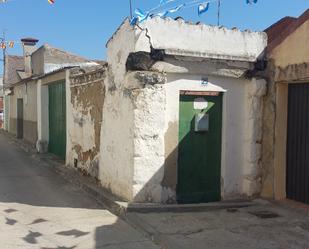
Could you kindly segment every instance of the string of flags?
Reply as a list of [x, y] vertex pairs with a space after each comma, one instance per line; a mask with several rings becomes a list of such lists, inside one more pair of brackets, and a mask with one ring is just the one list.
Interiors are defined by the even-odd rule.
[[6, 49], [7, 47], [12, 48], [15, 46], [15, 41], [3, 41], [1, 42], [0, 43], [0, 48], [2, 49]]
[[[159, 17], [165, 17], [172, 13], [178, 12], [179, 11], [185, 8], [190, 8], [197, 7], [197, 12], [199, 17], [200, 16], [205, 13], [209, 10], [212, 3], [217, 3], [223, 0], [207, 0], [209, 1], [201, 0], [195, 0], [186, 2], [169, 8], [165, 8], [167, 5], [172, 4], [178, 0], [160, 0], [159, 5], [154, 8], [150, 10], [145, 12], [140, 9], [139, 8], [135, 9], [134, 14], [136, 14], [132, 17], [131, 22], [130, 22], [132, 26], [136, 25], [137, 23], [141, 23], [147, 19], [150, 18], [158, 16]], [[255, 4], [259, 1], [257, 0], [246, 0], [247, 5], [248, 4]]]
[[[12, 0], [0, 0], [0, 3], [6, 3]], [[55, 0], [47, 0], [49, 4], [54, 4], [55, 2]]]

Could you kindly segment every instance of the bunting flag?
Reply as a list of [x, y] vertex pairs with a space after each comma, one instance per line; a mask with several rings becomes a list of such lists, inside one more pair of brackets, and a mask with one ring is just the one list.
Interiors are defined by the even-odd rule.
[[185, 5], [185, 4], [186, 3], [182, 4], [176, 7], [169, 10], [168, 9], [168, 13], [173, 13], [177, 12], [182, 9]]
[[55, 2], [55, 0], [48, 0], [49, 4], [54, 4]]
[[8, 43], [10, 48], [13, 48], [15, 43], [14, 41], [11, 41]]
[[[130, 20], [131, 25], [135, 25], [142, 22], [148, 18], [151, 17], [165, 17], [169, 14], [175, 13], [183, 9], [184, 8], [196, 8], [197, 6], [198, 16], [199, 16], [208, 11], [212, 3], [220, 1], [221, 0], [210, 0], [206, 1], [200, 0], [188, 0], [188, 1], [177, 6], [174, 5], [176, 4], [167, 5], [172, 2], [176, 2], [176, 0], [160, 0], [159, 5], [156, 7], [146, 12], [141, 11], [140, 9], [136, 9], [135, 12], [135, 16]], [[259, 1], [257, 0], [246, 0], [247, 5], [248, 4], [255, 4]], [[166, 4], [169, 8], [165, 7]], [[219, 7], [219, 11], [220, 9], [220, 5], [218, 5]], [[55, 1], [53, 0], [48, 0], [51, 1]]]
[[137, 8], [136, 10], [135, 8], [135, 14], [138, 22], [142, 22], [148, 18], [149, 16], [149, 12], [146, 13], [141, 10]]
[[255, 4], [259, 1], [257, 0], [246, 0], [246, 3], [249, 4], [253, 4], [254, 3]]
[[198, 14], [199, 16], [208, 11], [209, 9], [210, 3], [208, 2], [206, 3], [200, 4], [198, 7]]
[[5, 42], [2, 42], [1, 41], [0, 46], [2, 49], [6, 49], [6, 43]]

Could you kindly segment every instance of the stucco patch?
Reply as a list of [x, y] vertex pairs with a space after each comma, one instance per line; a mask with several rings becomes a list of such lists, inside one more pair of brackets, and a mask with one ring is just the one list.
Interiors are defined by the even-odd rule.
[[71, 95], [72, 125], [69, 131], [69, 137], [72, 147], [69, 160], [69, 164], [77, 167], [85, 173], [98, 178], [99, 176], [99, 158], [100, 146], [101, 126], [103, 115], [103, 110], [105, 90], [103, 79], [105, 75], [104, 71], [100, 70], [91, 72], [74, 75], [71, 75]]

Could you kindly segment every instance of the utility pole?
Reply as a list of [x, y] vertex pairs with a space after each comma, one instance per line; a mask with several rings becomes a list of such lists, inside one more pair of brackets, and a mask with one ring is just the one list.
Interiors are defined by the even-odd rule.
[[220, 14], [221, 4], [221, 0], [218, 0], [218, 20], [217, 25], [220, 26]]
[[133, 16], [132, 4], [132, 0], [129, 0], [130, 10], [130, 17], [132, 20]]
[[[2, 48], [3, 58], [2, 57], [3, 64], [3, 71], [4, 73], [5, 63], [6, 51], [6, 47], [2, 47], [1, 50]], [[0, 41], [5, 44], [6, 44], [6, 33], [4, 28], [2, 35], [2, 37], [0, 37]]]

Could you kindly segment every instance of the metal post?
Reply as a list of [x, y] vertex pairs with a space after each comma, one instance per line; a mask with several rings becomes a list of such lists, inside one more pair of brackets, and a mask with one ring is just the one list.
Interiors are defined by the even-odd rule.
[[132, 5], [132, 0], [129, 0], [130, 8], [130, 17], [132, 20], [133, 16]]
[[218, 20], [217, 25], [220, 26], [220, 12], [221, 4], [221, 0], [218, 0]]

